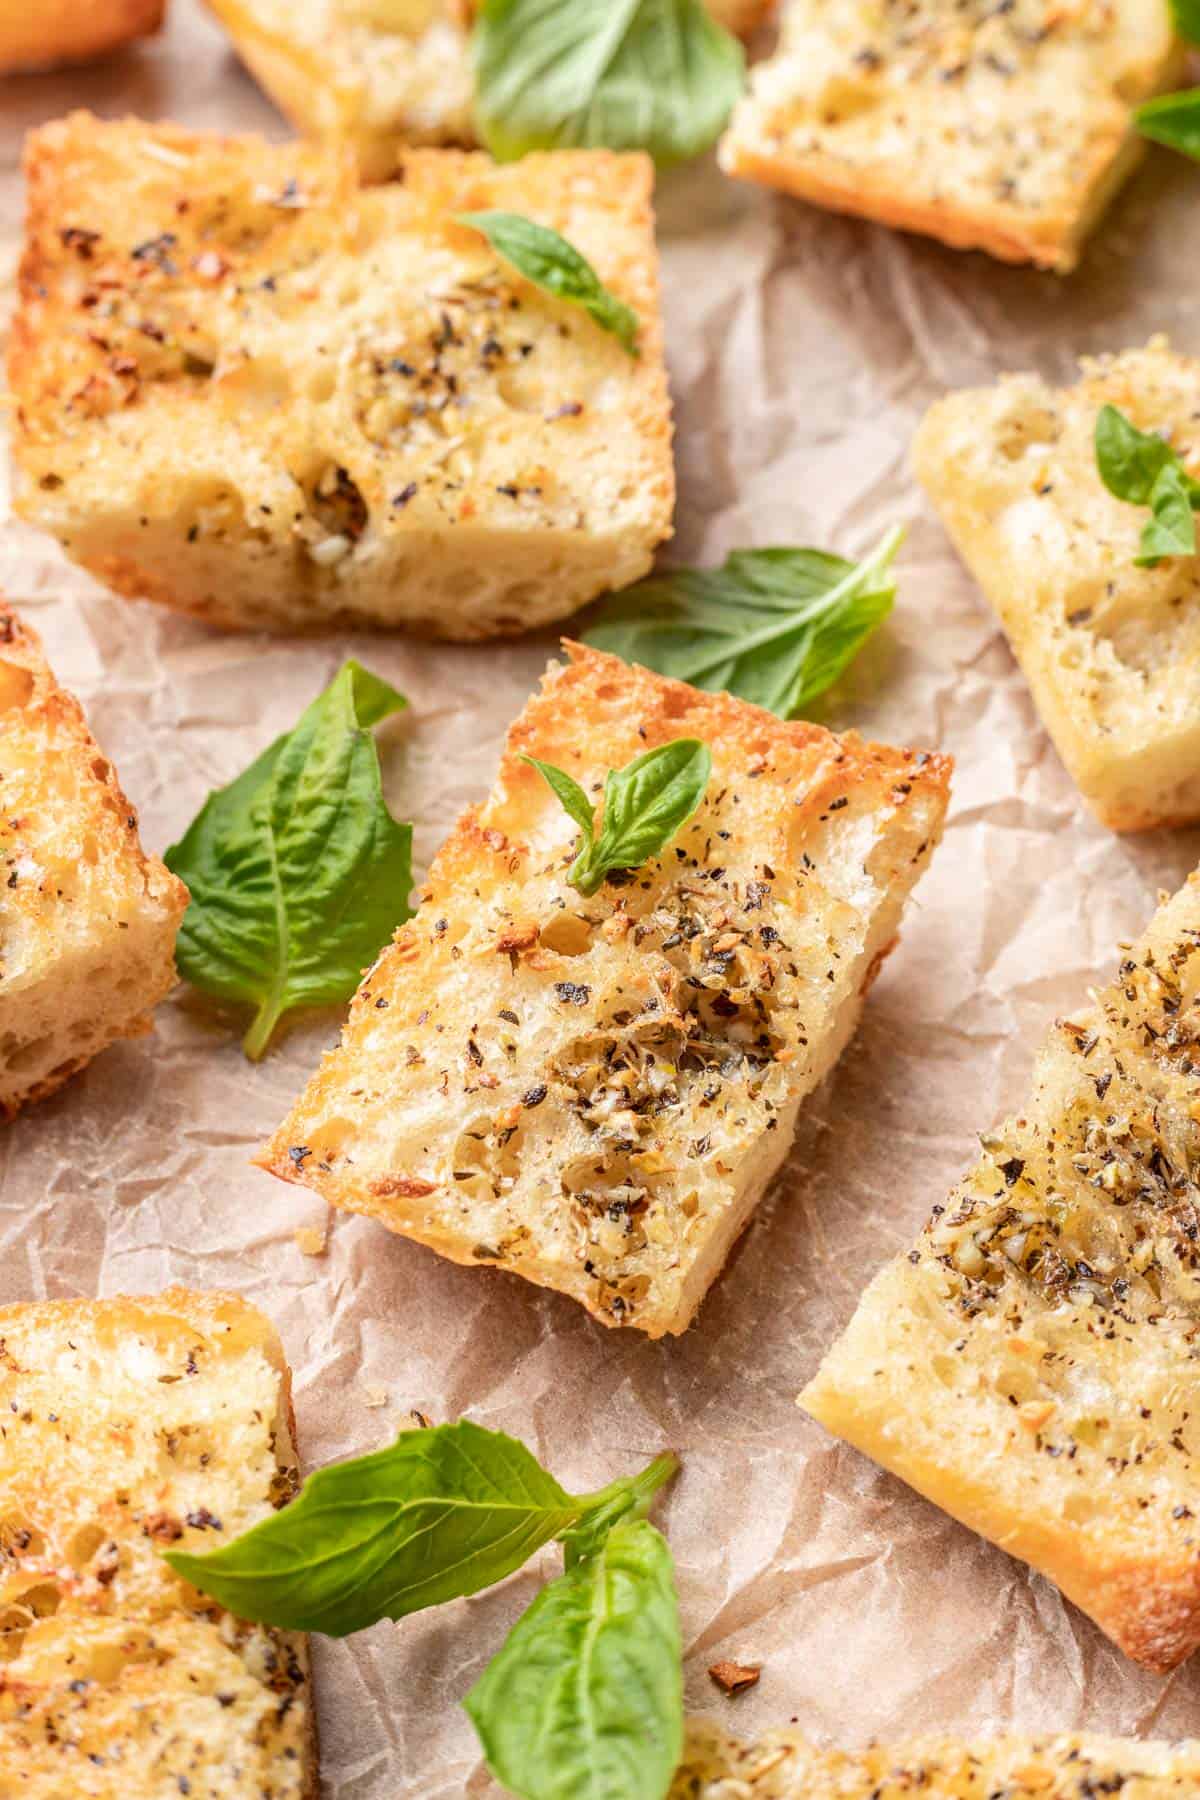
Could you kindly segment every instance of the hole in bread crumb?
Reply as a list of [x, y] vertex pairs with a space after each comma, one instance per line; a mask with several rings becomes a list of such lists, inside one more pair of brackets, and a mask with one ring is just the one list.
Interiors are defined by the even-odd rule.
[[24, 1073], [40, 1067], [53, 1052], [54, 1039], [50, 1033], [32, 1040], [4, 1055], [2, 1064], [9, 1073]]
[[0, 713], [24, 706], [31, 700], [35, 680], [28, 669], [5, 661], [0, 661]]
[[567, 957], [575, 957], [586, 953], [596, 942], [593, 929], [585, 920], [574, 914], [564, 912], [540, 931], [540, 944], [555, 953]]
[[107, 1534], [96, 1524], [87, 1524], [76, 1529], [72, 1534], [67, 1547], [67, 1558], [76, 1570], [82, 1572], [92, 1561], [96, 1553], [107, 1539]]

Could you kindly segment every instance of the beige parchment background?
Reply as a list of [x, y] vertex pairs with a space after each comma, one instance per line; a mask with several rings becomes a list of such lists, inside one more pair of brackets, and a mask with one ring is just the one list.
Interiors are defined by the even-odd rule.
[[[896, 519], [911, 525], [895, 617], [828, 705], [828, 723], [953, 752], [959, 763], [950, 826], [851, 1051], [808, 1109], [791, 1161], [686, 1338], [656, 1345], [602, 1329], [567, 1301], [502, 1274], [458, 1269], [362, 1220], [334, 1219], [324, 1257], [301, 1255], [294, 1232], [325, 1221], [317, 1201], [247, 1166], [338, 1025], [332, 1016], [296, 1034], [259, 1069], [245, 1064], [230, 1029], [182, 990], [159, 1011], [156, 1036], [109, 1052], [66, 1091], [0, 1135], [0, 1300], [154, 1290], [171, 1281], [237, 1289], [273, 1315], [291, 1355], [306, 1465], [380, 1446], [411, 1407], [441, 1420], [462, 1414], [524, 1436], [566, 1484], [592, 1489], [667, 1443], [681, 1451], [686, 1469], [661, 1514], [679, 1563], [690, 1705], [718, 1712], [745, 1734], [793, 1719], [826, 1743], [920, 1730], [1084, 1727], [1141, 1734], [1200, 1735], [1200, 1661], [1164, 1681], [1136, 1670], [1048, 1586], [822, 1433], [793, 1402], [876, 1266], [906, 1242], [972, 1155], [976, 1134], [1021, 1099], [1037, 1037], [1114, 965], [1114, 947], [1200, 857], [1200, 831], [1117, 840], [1088, 818], [1043, 732], [999, 631], [908, 475], [907, 446], [922, 409], [942, 390], [1023, 366], [1068, 379], [1075, 354], [1135, 343], [1156, 329], [1200, 350], [1200, 297], [1195, 279], [1200, 170], [1162, 152], [1146, 163], [1073, 280], [1010, 269], [731, 185], [706, 164], [668, 178], [659, 196], [681, 496], [674, 558], [714, 561], [732, 547], [807, 542], [857, 555]], [[144, 841], [158, 851], [179, 835], [205, 797], [294, 719], [347, 655], [357, 655], [411, 697], [411, 715], [384, 743], [392, 807], [414, 821], [422, 869], [459, 808], [485, 792], [505, 726], [532, 687], [552, 640], [464, 651], [361, 636], [320, 645], [224, 636], [105, 593], [28, 527], [0, 522], [0, 587], [38, 628], [141, 812]], [[318, 1697], [328, 1800], [442, 1800], [491, 1792], [458, 1701], [554, 1562], [551, 1555], [500, 1590], [317, 1652]], [[0, 258], [10, 267], [20, 221], [19, 146], [25, 129], [74, 105], [229, 128], [283, 129], [195, 0], [173, 0], [173, 24], [159, 43], [80, 72], [0, 81]], [[759, 1688], [732, 1703], [718, 1696], [705, 1671], [721, 1656], [765, 1664]]]

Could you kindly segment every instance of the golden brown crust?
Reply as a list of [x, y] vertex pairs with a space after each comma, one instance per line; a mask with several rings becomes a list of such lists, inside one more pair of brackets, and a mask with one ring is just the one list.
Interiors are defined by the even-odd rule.
[[1136, 1662], [1165, 1673], [1200, 1647], [1200, 1545], [1195, 1504], [1197, 1473], [1190, 1394], [1200, 1257], [1195, 1247], [1200, 1157], [1200, 878], [1198, 873], [1161, 908], [1140, 940], [1125, 949], [1116, 981], [1052, 1030], [1036, 1062], [1032, 1095], [1021, 1114], [983, 1137], [984, 1157], [935, 1213], [915, 1249], [879, 1274], [801, 1400], [814, 1416], [969, 1526], [1050, 1577]]
[[233, 1800], [307, 1800], [317, 1789], [305, 1640], [234, 1620], [172, 1573], [160, 1552], [174, 1545], [202, 1551], [267, 1516], [297, 1486], [287, 1366], [277, 1337], [260, 1312], [234, 1296], [173, 1289], [154, 1297], [48, 1303], [0, 1308], [0, 1400], [7, 1423], [0, 1481], [0, 1788], [36, 1800], [86, 1793], [95, 1800], [158, 1800], [167, 1792], [219, 1792]]
[[5, 804], [0, 826], [0, 918], [5, 946], [0, 966], [0, 1117], [11, 1118], [21, 1107], [49, 1096], [111, 1042], [151, 1030], [150, 1010], [174, 984], [173, 939], [189, 897], [183, 885], [140, 846], [137, 815], [95, 740], [77, 701], [57, 684], [34, 633], [0, 599], [0, 788]]
[[776, 1731], [755, 1743], [741, 1743], [709, 1719], [690, 1720], [684, 1757], [669, 1800], [908, 1800], [917, 1793], [926, 1800], [1099, 1800], [1099, 1796], [1119, 1794], [1123, 1800], [1183, 1800], [1197, 1792], [1200, 1781], [1200, 1743], [1171, 1744], [1076, 1734], [1039, 1738], [1013, 1736], [970, 1741], [929, 1737], [852, 1752], [818, 1749], [793, 1730]]
[[[894, 938], [903, 901], [939, 838], [950, 770], [946, 759], [889, 749], [775, 717], [726, 695], [711, 695], [571, 644], [567, 666], [554, 667], [511, 729], [490, 800], [462, 817], [433, 863], [421, 908], [366, 975], [340, 1042], [264, 1152], [261, 1164], [462, 1263], [501, 1266], [572, 1295], [607, 1325], [633, 1324], [653, 1335], [684, 1330], [787, 1148], [798, 1107], [845, 1046], [879, 957]], [[711, 745], [715, 771], [703, 809], [663, 856], [586, 900], [564, 881], [574, 828], [525, 755], [557, 764], [598, 793], [603, 773], [651, 747], [690, 735]]]
[[[307, 145], [276, 146], [77, 115], [32, 135], [27, 146], [28, 224], [8, 372], [16, 400], [17, 508], [120, 592], [145, 595], [222, 627], [314, 631], [375, 624], [465, 640], [522, 633], [645, 573], [671, 525], [674, 479], [648, 158], [597, 151], [550, 153], [500, 168], [476, 153], [411, 151], [395, 184], [360, 188], [350, 153]], [[569, 236], [642, 320], [637, 360], [586, 315], [520, 278], [456, 214], [492, 208], [522, 212]]]
[[1089, 11], [1063, 7], [1054, 0], [1016, 0], [1012, 5], [946, 8], [937, 0], [921, 0], [902, 10], [870, 7], [865, 0], [790, 0], [777, 56], [759, 67], [720, 149], [721, 165], [732, 174], [773, 186], [819, 205], [937, 238], [951, 246], [1067, 272], [1075, 266], [1083, 241], [1142, 152], [1131, 109], [1181, 76], [1185, 60], [1159, 0], [1101, 0]]
[[34, 7], [21, 4], [21, 0], [0, 0], [0, 72], [85, 60], [108, 53], [136, 39], [157, 32], [163, 21], [165, 0], [47, 0]]
[[1084, 361], [1077, 385], [1056, 390], [1034, 375], [1009, 376], [990, 388], [952, 394], [931, 408], [916, 437], [914, 465], [957, 548], [992, 604], [1031, 687], [1038, 710], [1069, 772], [1102, 822], [1122, 832], [1189, 823], [1200, 815], [1200, 566], [1191, 558], [1166, 559], [1156, 568], [1137, 567], [1140, 536], [1150, 513], [1112, 497], [1099, 475], [1094, 446], [1096, 420], [1105, 404], [1118, 406], [1140, 430], [1166, 434], [1188, 467], [1200, 471], [1200, 430], [1195, 414], [1200, 364], [1156, 338], [1146, 348]]

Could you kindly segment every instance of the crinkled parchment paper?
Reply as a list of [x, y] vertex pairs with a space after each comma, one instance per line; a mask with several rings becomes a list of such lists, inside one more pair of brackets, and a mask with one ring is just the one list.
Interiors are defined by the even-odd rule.
[[[821, 1432], [793, 1401], [879, 1263], [907, 1242], [973, 1154], [976, 1133], [1020, 1101], [1041, 1032], [1113, 968], [1115, 947], [1200, 858], [1200, 832], [1117, 839], [1090, 820], [1050, 746], [992, 616], [912, 484], [906, 457], [916, 419], [940, 390], [1025, 366], [1068, 379], [1075, 354], [1139, 342], [1155, 329], [1200, 349], [1195, 263], [1200, 172], [1163, 152], [1145, 165], [1072, 281], [970, 258], [727, 183], [708, 165], [669, 178], [659, 196], [681, 495], [675, 556], [712, 562], [732, 547], [807, 542], [860, 554], [897, 518], [910, 524], [898, 611], [826, 709], [830, 724], [953, 752], [959, 763], [950, 826], [849, 1053], [807, 1111], [793, 1157], [685, 1339], [654, 1344], [600, 1327], [567, 1301], [502, 1274], [458, 1269], [360, 1219], [333, 1218], [324, 1256], [301, 1254], [296, 1229], [325, 1224], [319, 1202], [247, 1165], [338, 1027], [334, 1016], [296, 1033], [259, 1069], [244, 1063], [234, 1035], [183, 990], [159, 1010], [156, 1036], [110, 1051], [63, 1093], [0, 1134], [0, 1298], [16, 1300], [157, 1289], [170, 1281], [238, 1289], [275, 1318], [292, 1359], [306, 1465], [380, 1446], [412, 1407], [440, 1421], [463, 1413], [525, 1437], [567, 1485], [593, 1489], [667, 1443], [681, 1451], [686, 1469], [661, 1512], [679, 1565], [690, 1705], [715, 1710], [744, 1734], [792, 1719], [826, 1743], [927, 1729], [1070, 1728], [1177, 1735], [1200, 1732], [1200, 1661], [1164, 1681], [1135, 1669], [1050, 1587]], [[415, 822], [422, 868], [460, 807], [484, 794], [506, 724], [534, 684], [552, 640], [468, 650], [361, 637], [320, 645], [216, 635], [153, 607], [112, 598], [24, 525], [0, 526], [0, 589], [25, 609], [114, 760], [155, 850], [178, 837], [211, 786], [229, 779], [355, 654], [411, 696], [411, 715], [384, 738], [391, 804]], [[553, 1563], [550, 1557], [498, 1591], [317, 1651], [325, 1788], [332, 1800], [431, 1800], [489, 1792], [459, 1700]], [[19, 227], [18, 151], [23, 130], [76, 104], [219, 127], [283, 130], [194, 0], [174, 0], [174, 22], [161, 42], [81, 72], [0, 82], [0, 249], [10, 251]], [[765, 1665], [758, 1688], [733, 1702], [718, 1696], [705, 1671], [722, 1656]]]

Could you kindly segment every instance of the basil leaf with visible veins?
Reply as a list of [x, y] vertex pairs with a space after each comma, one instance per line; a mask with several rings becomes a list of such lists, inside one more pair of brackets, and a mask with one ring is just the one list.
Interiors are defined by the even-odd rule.
[[1095, 451], [1098, 471], [1106, 487], [1116, 498], [1130, 504], [1150, 507], [1152, 516], [1143, 531], [1138, 555], [1134, 560], [1140, 566], [1154, 567], [1164, 557], [1194, 556], [1198, 551], [1194, 513], [1200, 509], [1200, 485], [1188, 475], [1175, 449], [1159, 434], [1141, 432], [1116, 406], [1105, 405], [1098, 415], [1095, 431]]
[[716, 24], [698, 0], [485, 0], [475, 28], [476, 124], [486, 146], [500, 161], [514, 160], [535, 149], [590, 147], [646, 150], [662, 165], [686, 160], [707, 150], [720, 134], [745, 82], [745, 56], [736, 38]]
[[521, 1800], [664, 1800], [683, 1751], [682, 1644], [671, 1554], [661, 1534], [645, 1520], [616, 1524], [593, 1554], [578, 1561], [537, 1596], [465, 1701], [493, 1776]]
[[364, 970], [399, 923], [411, 916], [411, 826], [394, 821], [383, 799], [379, 762], [370, 727], [407, 705], [401, 694], [350, 661], [290, 732], [279, 738], [233, 783], [212, 793], [185, 836], [165, 853], [167, 865], [186, 883], [192, 896], [176, 944], [180, 973], [201, 990], [224, 1000], [257, 1008], [243, 1044], [248, 1057], [262, 1056], [279, 1021], [293, 1008], [337, 1003], [353, 993]]
[[176, 1572], [240, 1617], [290, 1630], [320, 1632], [337, 1637], [478, 1591], [512, 1574], [542, 1545], [585, 1527], [589, 1518], [616, 1518], [642, 1507], [679, 1466], [672, 1455], [656, 1458], [641, 1475], [620, 1480], [590, 1496], [569, 1495], [519, 1441], [464, 1420], [454, 1424], [405, 1432], [386, 1450], [324, 1468], [308, 1478], [295, 1501], [208, 1555], [168, 1552], [165, 1559]]
[[600, 327], [616, 337], [628, 354], [637, 357], [638, 315], [604, 286], [592, 265], [569, 241], [553, 230], [523, 216], [501, 211], [482, 211], [458, 215], [458, 222], [481, 232], [493, 249], [525, 278], [552, 295], [583, 308]]
[[604, 602], [596, 622], [583, 636], [589, 644], [709, 691], [726, 691], [790, 719], [798, 716], [847, 669], [866, 639], [892, 610], [897, 585], [890, 565], [904, 534], [897, 528], [859, 565], [814, 549], [770, 549], [732, 553], [721, 568], [709, 571], [679, 570], [648, 578]]
[[523, 758], [540, 772], [584, 834], [581, 846], [566, 880], [585, 896], [596, 893], [610, 873], [637, 868], [662, 851], [699, 809], [711, 778], [712, 758], [708, 746], [696, 739], [678, 739], [643, 754], [618, 771], [610, 771], [606, 777], [602, 823], [597, 836], [586, 793], [566, 772], [528, 757]]

